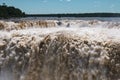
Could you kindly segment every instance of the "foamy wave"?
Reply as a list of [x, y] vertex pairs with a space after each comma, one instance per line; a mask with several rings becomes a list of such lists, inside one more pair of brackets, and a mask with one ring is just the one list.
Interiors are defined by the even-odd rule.
[[40, 20], [42, 21], [21, 21], [14, 23], [16, 22], [12, 22], [0, 21], [0, 30], [7, 30], [8, 31], [13, 30], [17, 30], [24, 29], [32, 27], [42, 27], [40, 28], [45, 27], [55, 27], [55, 25], [56, 25], [54, 21], [44, 21]]
[[90, 20], [86, 21], [82, 20], [59, 20], [61, 21], [53, 20], [39, 20], [41, 21], [37, 20], [33, 21], [34, 20], [29, 21], [31, 20], [28, 20], [24, 21], [12, 22], [0, 21], [0, 30], [8, 30], [6, 31], [15, 30], [26, 29], [27, 27], [27, 29], [32, 27], [35, 28], [40, 28], [38, 27], [42, 28], [43, 26], [43, 28], [48, 27], [59, 27], [57, 26], [61, 27], [59, 26], [70, 27], [75, 27], [73, 26], [80, 27], [97, 27], [112, 28], [120, 28], [120, 23], [118, 22], [108, 22], [106, 21], [104, 22], [96, 20]]
[[[119, 80], [120, 78], [120, 48], [119, 50], [120, 44], [120, 30], [118, 27], [114, 27], [110, 28], [105, 26], [109, 23], [109, 25], [117, 25], [112, 23], [107, 22], [95, 21], [79, 21], [81, 20], [73, 21], [67, 21], [63, 20], [61, 24], [60, 21], [54, 21], [57, 26], [55, 27], [42, 27], [44, 28], [32, 26], [26, 29], [21, 29], [15, 30], [17, 29], [9, 30], [10, 31], [2, 30], [0, 32], [0, 79], [3, 80], [80, 80], [98, 80], [96, 79], [103, 80]], [[11, 26], [12, 25], [17, 23], [10, 22]], [[40, 25], [44, 25], [41, 22]], [[82, 25], [85, 24], [85, 26]]]

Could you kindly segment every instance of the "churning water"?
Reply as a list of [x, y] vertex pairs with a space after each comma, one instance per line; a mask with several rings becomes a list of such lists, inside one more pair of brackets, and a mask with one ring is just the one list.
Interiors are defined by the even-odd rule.
[[0, 75], [0, 80], [119, 80], [120, 78], [120, 22], [112, 21], [87, 20], [23, 20], [18, 22], [14, 22], [0, 21]]

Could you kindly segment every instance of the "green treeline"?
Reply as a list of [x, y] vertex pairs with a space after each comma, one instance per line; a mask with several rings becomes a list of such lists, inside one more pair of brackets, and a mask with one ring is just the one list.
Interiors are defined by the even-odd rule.
[[120, 17], [120, 13], [76, 13], [78, 14], [74, 13], [62, 14], [26, 14], [19, 9], [12, 6], [7, 6], [4, 2], [1, 6], [0, 4], [0, 18], [8, 18], [23, 17]]
[[4, 4], [6, 3], [3, 3], [3, 5], [0, 5], [0, 18], [10, 18], [17, 17], [21, 17], [25, 16], [25, 13], [23, 12], [19, 9], [12, 6], [8, 6]]
[[77, 13], [79, 14], [73, 13], [68, 14], [70, 13], [66, 14], [28, 14], [25, 16], [30, 17], [120, 17], [120, 13]]

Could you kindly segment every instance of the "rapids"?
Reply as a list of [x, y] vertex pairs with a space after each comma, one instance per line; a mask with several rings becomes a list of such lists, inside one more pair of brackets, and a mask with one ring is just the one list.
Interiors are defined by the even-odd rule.
[[0, 21], [0, 80], [119, 80], [120, 78], [120, 27], [120, 23], [118, 22], [111, 22], [103, 21], [105, 22], [94, 20], [87, 21], [85, 20], [63, 20], [59, 21], [55, 20], [48, 20], [42, 21], [40, 20], [34, 21], [27, 20], [25, 21], [14, 22]]

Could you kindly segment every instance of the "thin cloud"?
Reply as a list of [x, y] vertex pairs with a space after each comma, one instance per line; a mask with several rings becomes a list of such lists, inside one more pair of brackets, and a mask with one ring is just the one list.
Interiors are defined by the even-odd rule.
[[61, 1], [65, 1], [70, 2], [72, 0], [58, 0]]
[[60, 0], [58, 1], [62, 1], [64, 0]]
[[67, 0], [65, 1], [70, 2], [72, 0]]
[[44, 3], [48, 2], [46, 1], [48, 0], [43, 0]]

